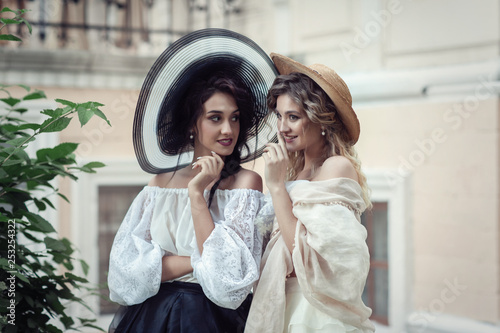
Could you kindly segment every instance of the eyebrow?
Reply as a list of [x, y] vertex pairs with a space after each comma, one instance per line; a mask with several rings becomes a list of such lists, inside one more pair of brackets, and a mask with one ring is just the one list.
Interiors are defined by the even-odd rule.
[[[285, 115], [290, 114], [300, 114], [300, 112], [295, 110], [289, 110], [284, 112]], [[278, 112], [279, 114], [279, 110], [275, 109], [277, 113]]]
[[[223, 111], [215, 110], [211, 110], [207, 112], [207, 114], [214, 113], [218, 114], [222, 114], [224, 113]], [[230, 113], [233, 114], [237, 112], [240, 112], [240, 110], [238, 109]]]

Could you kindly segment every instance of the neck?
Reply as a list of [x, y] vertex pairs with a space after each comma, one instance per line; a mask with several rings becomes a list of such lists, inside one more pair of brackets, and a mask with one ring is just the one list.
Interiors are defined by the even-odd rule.
[[318, 149], [314, 149], [314, 151], [310, 151], [313, 149], [308, 149], [304, 150], [304, 165], [303, 170], [311, 169], [315, 166], [318, 166], [319, 162], [320, 164], [323, 157], [322, 155], [323, 148], [321, 147]]

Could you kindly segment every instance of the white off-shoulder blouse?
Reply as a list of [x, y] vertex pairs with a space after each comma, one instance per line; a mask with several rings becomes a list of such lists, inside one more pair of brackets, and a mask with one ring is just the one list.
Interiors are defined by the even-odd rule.
[[[187, 188], [177, 189], [146, 186], [137, 196], [128, 211], [117, 233], [111, 250], [108, 280], [111, 300], [123, 305], [138, 304], [155, 295], [161, 286], [162, 256], [167, 255], [190, 256], [193, 272], [175, 280], [199, 283], [207, 297], [219, 306], [235, 309], [240, 305], [250, 292], [259, 275], [260, 261], [266, 235], [272, 224], [272, 215], [265, 219], [265, 214], [255, 219], [264, 196], [261, 192], [249, 189], [216, 190], [210, 210], [214, 222], [215, 228], [205, 242], [201, 257], [196, 242]], [[208, 190], [204, 193], [208, 200]]]

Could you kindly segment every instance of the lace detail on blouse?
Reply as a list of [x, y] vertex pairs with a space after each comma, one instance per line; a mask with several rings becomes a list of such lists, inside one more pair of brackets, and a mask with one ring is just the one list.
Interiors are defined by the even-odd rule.
[[115, 237], [111, 251], [108, 279], [111, 300], [123, 305], [131, 305], [140, 303], [158, 292], [161, 280], [161, 259], [164, 253], [160, 246], [151, 241], [150, 227], [156, 192], [143, 190], [137, 196], [128, 211]]
[[191, 262], [194, 270], [193, 274], [201, 285], [207, 297], [220, 306], [233, 309], [237, 308], [250, 292], [254, 283], [258, 280], [263, 243], [263, 236], [254, 221], [259, 210], [261, 193], [250, 190], [240, 190], [234, 194], [225, 205], [223, 215], [218, 219], [214, 218], [215, 228], [205, 242], [203, 246], [203, 253], [200, 258], [198, 247], [194, 245], [194, 251], [191, 257]]
[[215, 224], [215, 228], [205, 242], [202, 256], [200, 257], [192, 224], [192, 220], [187, 189], [169, 189], [147, 186], [139, 194], [131, 206], [115, 238], [111, 252], [108, 282], [110, 290], [110, 298], [115, 302], [126, 305], [138, 304], [157, 293], [161, 282], [162, 256], [166, 254], [191, 256], [191, 263], [193, 267], [193, 274], [189, 281], [200, 283], [207, 297], [217, 304], [227, 308], [237, 308], [250, 292], [259, 275], [260, 260], [265, 243], [265, 226], [254, 224], [261, 205], [262, 192], [247, 189], [227, 190], [217, 190], [210, 211]]

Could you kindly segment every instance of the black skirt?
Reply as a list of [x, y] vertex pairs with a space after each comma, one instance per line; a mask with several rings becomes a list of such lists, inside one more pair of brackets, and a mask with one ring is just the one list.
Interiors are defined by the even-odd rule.
[[137, 333], [141, 332], [150, 333], [236, 333], [243, 332], [251, 303], [252, 295], [248, 296], [239, 308], [232, 310], [218, 306], [206, 297], [199, 284], [174, 281], [161, 284], [159, 291], [156, 295], [139, 304], [121, 308], [111, 323], [109, 332], [122, 333]]

